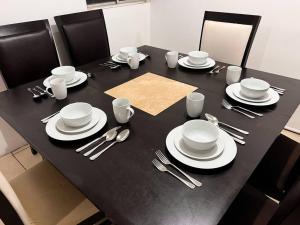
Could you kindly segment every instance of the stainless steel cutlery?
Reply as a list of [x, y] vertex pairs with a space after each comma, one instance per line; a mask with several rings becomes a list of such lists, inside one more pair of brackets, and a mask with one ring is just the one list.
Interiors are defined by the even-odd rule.
[[248, 117], [249, 118], [254, 119], [255, 117], [244, 112], [237, 109], [230, 104], [225, 100], [223, 100], [222, 103], [223, 106], [227, 109], [235, 111], [240, 113]]
[[53, 98], [56, 97], [54, 95], [49, 92], [45, 89], [44, 89], [37, 85], [36, 87], [35, 85], [35, 87], [44, 93]]
[[[263, 115], [263, 114], [255, 112], [239, 106], [234, 106], [229, 103], [229, 102], [224, 99], [223, 100], [222, 102], [223, 104], [226, 108], [230, 108], [236, 111], [235, 108], [238, 108], [244, 111], [246, 111], [255, 115], [262, 117]], [[226, 104], [227, 106], [227, 107], [225, 106]]]
[[120, 65], [115, 63], [116, 62], [111, 61], [107, 61], [107, 62], [99, 64], [101, 66], [108, 67], [113, 70], [114, 69], [120, 68], [121, 66]]
[[111, 129], [105, 133], [101, 136], [86, 144], [80, 147], [75, 150], [76, 152], [80, 152], [84, 150], [91, 145], [98, 141], [107, 136], [108, 133], [112, 131], [116, 131], [120, 129], [121, 127], [122, 126], [119, 126], [115, 127]]
[[221, 73], [219, 72], [227, 67], [226, 66], [222, 66], [222, 67], [214, 71], [213, 73], [217, 74]]
[[33, 91], [31, 88], [27, 88], [27, 92], [28, 91], [33, 94], [32, 98], [35, 99], [37, 99], [41, 97], [39, 94], [37, 94], [34, 92]]
[[241, 129], [239, 128], [237, 128], [228, 124], [221, 122], [217, 119], [218, 118], [210, 114], [206, 113], [205, 112], [205, 117], [211, 122], [217, 125], [221, 124], [222, 125], [237, 131], [244, 134], [249, 134], [249, 132]]
[[166, 172], [170, 174], [179, 180], [190, 188], [193, 189], [196, 187], [195, 185], [185, 180], [174, 173], [166, 168], [163, 164], [162, 164], [156, 159], [155, 158], [152, 162], [155, 167], [160, 171], [162, 172]]
[[195, 185], [199, 187], [202, 186], [202, 183], [195, 179], [190, 176], [184, 172], [176, 166], [169, 161], [167, 157], [166, 158], [160, 150], [157, 150], [155, 153], [160, 160], [163, 164], [172, 166], [174, 168], [182, 174], [187, 178]]
[[217, 66], [213, 68], [213, 69], [209, 71], [209, 74], [213, 74], [215, 70], [217, 70], [220, 66], [218, 64]]
[[105, 137], [105, 140], [103, 141], [99, 144], [87, 152], [82, 155], [87, 156], [88, 156], [95, 151], [95, 150], [106, 142], [114, 140], [117, 135], [117, 131], [115, 129], [111, 129], [113, 130], [108, 131]]
[[51, 118], [61, 112], [59, 111], [57, 112], [56, 112], [42, 119], [41, 120], [42, 123], [47, 123]]
[[120, 143], [126, 140], [128, 137], [130, 133], [129, 129], [124, 129], [126, 130], [121, 131], [117, 136], [115, 141], [113, 142], [108, 146], [99, 152], [89, 158], [90, 160], [94, 160], [96, 159], [107, 150], [111, 147], [117, 143]]

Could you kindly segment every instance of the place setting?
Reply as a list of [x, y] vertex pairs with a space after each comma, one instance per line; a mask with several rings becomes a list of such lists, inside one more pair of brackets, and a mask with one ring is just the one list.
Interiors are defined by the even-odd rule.
[[145, 60], [146, 58], [150, 57], [148, 54], [140, 53], [136, 47], [122, 47], [117, 54], [113, 55], [111, 59], [113, 59], [105, 62], [105, 63], [98, 64], [101, 66], [107, 67], [113, 70], [121, 68], [121, 65], [119, 64], [128, 64], [131, 69], [138, 69], [139, 67], [140, 62]]
[[[226, 81], [228, 85], [226, 89], [226, 94], [231, 98], [236, 101], [247, 105], [256, 106], [267, 106], [272, 105], [278, 102], [280, 98], [278, 91], [271, 87], [269, 83], [263, 80], [251, 77], [252, 78], [247, 78], [243, 79], [239, 82], [241, 74], [242, 69], [237, 66], [230, 66], [227, 68]], [[242, 110], [252, 113], [254, 112], [244, 108], [240, 107]], [[231, 107], [226, 107], [227, 104], [223, 104], [226, 108], [230, 109]], [[256, 116], [260, 114], [254, 113]], [[280, 92], [283, 94], [283, 91]], [[240, 106], [235, 106], [238, 107]]]
[[178, 64], [183, 67], [191, 69], [199, 70], [203, 69], [207, 69], [215, 66], [216, 62], [211, 58], [210, 58], [208, 53], [203, 51], [192, 51], [188, 53], [188, 56], [182, 57], [178, 60]]
[[63, 79], [65, 82], [66, 88], [70, 88], [75, 87], [83, 83], [87, 80], [87, 74], [81, 71], [76, 71], [75, 67], [71, 66], [59, 66], [61, 67], [54, 68], [51, 72], [52, 75], [48, 77], [43, 81], [43, 85], [48, 89], [52, 88], [57, 85], [57, 84], [62, 82], [62, 80], [58, 81], [56, 80], [59, 79]]

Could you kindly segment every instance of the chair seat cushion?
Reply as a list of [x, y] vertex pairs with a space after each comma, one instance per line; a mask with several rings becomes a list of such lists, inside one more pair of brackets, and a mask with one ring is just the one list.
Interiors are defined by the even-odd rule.
[[[75, 224], [98, 211], [92, 204], [88, 202], [84, 196], [48, 162], [44, 160], [34, 167], [28, 170], [23, 174], [11, 181], [11, 185], [26, 211], [29, 216], [35, 224], [51, 225], [58, 224]], [[85, 212], [81, 211], [82, 208], [88, 209]]]

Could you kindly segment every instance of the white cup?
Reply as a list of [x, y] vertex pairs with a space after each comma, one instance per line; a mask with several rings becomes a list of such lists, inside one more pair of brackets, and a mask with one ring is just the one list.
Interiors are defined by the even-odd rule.
[[230, 85], [234, 83], [236, 83], [240, 80], [242, 68], [238, 66], [229, 66], [227, 67], [226, 82], [229, 86]]
[[171, 52], [167, 52], [165, 56], [167, 63], [169, 68], [175, 68], [177, 64], [178, 60], [178, 52], [176, 51], [169, 51]]
[[189, 116], [193, 118], [198, 117], [200, 116], [203, 109], [203, 108], [205, 97], [203, 94], [197, 92], [193, 92], [189, 94], [188, 94], [186, 98], [186, 105], [188, 117]]
[[118, 99], [113, 100], [112, 104], [113, 106], [113, 111], [116, 119], [118, 123], [127, 123], [129, 120], [134, 114], [134, 110], [131, 108], [130, 103], [128, 99], [120, 98], [116, 98]]
[[[56, 99], [61, 100], [66, 98], [67, 96], [67, 90], [66, 83], [65, 79], [61, 78], [54, 78], [49, 81], [49, 82], [52, 92]], [[47, 92], [48, 90], [50, 88], [47, 88]]]
[[131, 69], [138, 69], [139, 67], [139, 63], [140, 59], [139, 58], [139, 54], [137, 53], [129, 53], [128, 56], [127, 60], [128, 64], [129, 65]]

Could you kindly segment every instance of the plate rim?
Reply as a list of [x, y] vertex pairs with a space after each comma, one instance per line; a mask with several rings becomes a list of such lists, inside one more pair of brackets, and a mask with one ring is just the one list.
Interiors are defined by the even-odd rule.
[[[193, 159], [200, 160], [208, 160], [216, 158], [221, 155], [224, 150], [225, 146], [224, 145], [224, 141], [220, 139], [218, 139], [219, 146], [221, 147], [221, 150], [213, 155], [209, 156], [205, 158], [198, 158], [194, 156], [188, 155], [190, 154], [186, 152], [177, 148], [176, 141], [178, 144], [181, 140], [182, 142], [182, 138], [179, 137], [179, 132], [175, 134], [174, 135], [174, 139], [173, 139], [175, 146], [178, 151], [184, 155], [185, 155]], [[176, 140], [175, 141], [176, 137], [180, 138], [180, 140]], [[208, 148], [207, 150], [209, 150]]]
[[[75, 87], [83, 83], [87, 80], [87, 74], [80, 71], [75, 71], [76, 74], [81, 74], [79, 80], [71, 84], [65, 86], [67, 86], [67, 90], [69, 88]], [[48, 81], [52, 75], [50, 76], [49, 76], [45, 79], [44, 79], [43, 83], [44, 87], [49, 88], [50, 88], [49, 81]]]
[[91, 136], [95, 134], [101, 130], [105, 125], [107, 122], [107, 116], [105, 112], [99, 108], [93, 107], [99, 114], [103, 114], [99, 117], [103, 116], [103, 120], [99, 119], [98, 123], [93, 127], [85, 133], [73, 134], [69, 134], [59, 133], [59, 136], [68, 137], [68, 138], [57, 137], [56, 134], [54, 135], [50, 133], [49, 134], [49, 129], [53, 129], [57, 131], [55, 125], [55, 121], [59, 116], [59, 114], [51, 118], [46, 125], [45, 130], [47, 135], [52, 138], [56, 140], [63, 141], [74, 141], [83, 139]]
[[233, 94], [232, 87], [233, 89], [235, 84], [236, 85], [240, 83], [235, 83], [226, 87], [226, 94], [231, 98], [236, 101], [247, 105], [258, 106], [267, 106], [275, 104], [280, 100], [280, 98], [279, 94], [271, 89], [269, 89], [273, 96], [269, 101], [263, 102], [250, 102], [240, 99]]
[[183, 61], [187, 56], [185, 57], [183, 57], [178, 60], [178, 64], [183, 67], [196, 70], [207, 69], [212, 67], [215, 66], [216, 63], [214, 59], [210, 58], [208, 59], [212, 60], [212, 63], [210, 65], [202, 67], [196, 67], [185, 65]]
[[[233, 139], [228, 134], [221, 130], [220, 131], [221, 134], [226, 138], [224, 141], [224, 150], [222, 154], [218, 157], [212, 160], [197, 160], [193, 159], [181, 154], [179, 151], [177, 151], [174, 145], [174, 142], [171, 136], [173, 135], [174, 137], [174, 131], [175, 133], [177, 128], [178, 129], [182, 128], [182, 124], [172, 129], [168, 134], [166, 138], [166, 144], [167, 150], [171, 155], [173, 157], [180, 162], [190, 167], [198, 169], [215, 169], [223, 167], [227, 165], [233, 161], [236, 157], [237, 153], [237, 146]], [[226, 146], [228, 148], [227, 153], [230, 158], [225, 162], [227, 163], [219, 163], [219, 165], [212, 166], [208, 164], [210, 164], [213, 162], [215, 163], [219, 158], [219, 161], [226, 150]], [[169, 143], [172, 143], [175, 150], [184, 160], [180, 159], [178, 159], [178, 156], [173, 151], [169, 149]], [[195, 164], [195, 161], [198, 165], [197, 166], [193, 164]], [[193, 162], [191, 163], [188, 162]]]
[[[127, 61], [122, 61], [117, 58], [117, 56], [121, 53], [117, 53], [115, 54], [110, 58], [115, 62], [123, 64], [127, 64]], [[143, 57], [140, 57], [140, 62], [144, 60], [145, 60], [146, 56], [142, 53], [137, 53], [141, 56]]]
[[247, 100], [247, 98], [242, 96], [242, 93], [241, 95], [240, 93], [241, 97], [237, 96], [237, 93], [235, 93], [239, 90], [235, 89], [233, 90], [232, 91], [232, 92], [236, 97], [245, 101], [247, 101], [257, 103], [267, 102], [268, 101], [272, 99], [270, 98], [272, 98], [270, 93], [268, 92], [270, 91], [267, 92], [268, 96], [266, 99], [268, 100], [255, 101], [254, 99], [254, 102], [251, 98], [251, 100]]
[[[55, 126], [59, 131], [64, 133], [67, 134], [77, 134], [85, 132], [91, 129], [95, 126], [97, 125], [97, 124], [100, 120], [100, 115], [98, 114], [93, 116], [97, 117], [97, 121], [95, 118], [95, 120], [92, 124], [91, 126], [89, 123], [82, 127], [80, 127], [81, 129], [85, 127], [88, 127], [88, 125], [91, 127], [84, 129], [86, 130], [80, 131], [75, 131], [71, 132], [67, 131], [62, 131], [64, 130], [59, 129], [57, 125], [58, 121], [62, 120], [62, 118], [60, 118], [56, 121]], [[91, 121], [92, 121], [91, 119], [90, 123]], [[93, 113], [94, 115], [94, 112]]]

